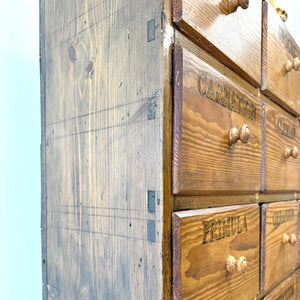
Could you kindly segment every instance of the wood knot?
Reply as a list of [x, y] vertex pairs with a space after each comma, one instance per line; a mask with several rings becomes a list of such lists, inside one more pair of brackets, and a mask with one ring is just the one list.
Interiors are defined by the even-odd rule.
[[69, 59], [72, 61], [76, 61], [77, 59], [77, 55], [75, 45], [72, 44], [69, 48], [68, 51], [69, 55]]
[[89, 60], [85, 68], [86, 73], [87, 71], [88, 77], [89, 75], [91, 78], [94, 73], [94, 62], [93, 60]]

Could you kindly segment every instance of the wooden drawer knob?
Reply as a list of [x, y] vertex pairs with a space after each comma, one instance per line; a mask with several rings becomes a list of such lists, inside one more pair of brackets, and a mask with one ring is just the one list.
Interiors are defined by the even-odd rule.
[[248, 143], [250, 139], [250, 132], [249, 128], [247, 124], [244, 124], [239, 131], [236, 127], [234, 127], [229, 130], [228, 137], [228, 142], [229, 146], [233, 145], [234, 144], [239, 140], [241, 140], [242, 143]]
[[297, 239], [296, 234], [291, 234], [290, 236], [286, 234], [284, 234], [283, 237], [283, 244], [285, 244], [290, 243], [293, 247], [296, 243]]
[[229, 255], [226, 261], [226, 268], [227, 272], [232, 273], [236, 270], [236, 264], [237, 262], [235, 258], [236, 257], [230, 256]]
[[288, 60], [286, 63], [286, 71], [289, 72], [293, 69], [297, 71], [299, 70], [300, 66], [300, 59], [297, 57], [296, 57], [292, 60], [294, 61]]
[[232, 273], [236, 271], [238, 272], [245, 273], [247, 269], [247, 259], [243, 256], [240, 257], [237, 262], [234, 256], [228, 256], [227, 260], [226, 261], [226, 268], [227, 272]]
[[287, 159], [290, 157], [294, 157], [292, 158], [297, 159], [298, 155], [298, 148], [295, 146], [292, 148], [287, 147], [284, 151], [284, 158]]
[[237, 271], [243, 273], [245, 273], [247, 269], [247, 261], [245, 257], [243, 256], [241, 256], [238, 261], [237, 264]]
[[249, 0], [226, 0], [225, 2], [227, 6], [227, 9], [228, 13], [232, 13], [236, 11], [239, 6], [243, 8], [243, 9], [247, 9], [249, 5]]

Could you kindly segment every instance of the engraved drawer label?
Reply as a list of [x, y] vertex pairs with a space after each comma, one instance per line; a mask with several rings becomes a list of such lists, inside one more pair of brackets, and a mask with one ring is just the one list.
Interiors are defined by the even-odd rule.
[[202, 244], [206, 244], [208, 242], [214, 242], [215, 240], [219, 240], [228, 237], [232, 235], [236, 235], [247, 231], [247, 222], [246, 215], [243, 216], [229, 217], [228, 218], [205, 221], [202, 222], [203, 226], [203, 239]]
[[296, 46], [287, 33], [282, 27], [278, 27], [278, 37], [282, 42], [289, 53], [294, 57], [296, 56]]
[[289, 138], [294, 139], [296, 138], [296, 128], [291, 126], [290, 124], [279, 118], [275, 116], [273, 116], [273, 122], [275, 130], [282, 135], [283, 135]]
[[294, 209], [286, 209], [288, 210], [283, 210], [275, 211], [273, 214], [272, 221], [274, 226], [280, 226], [278, 225], [283, 224], [290, 221], [294, 218]]
[[253, 102], [230, 86], [225, 85], [221, 80], [217, 78], [212, 76], [208, 73], [201, 71], [198, 74], [198, 90], [200, 94], [217, 103], [253, 121], [256, 121], [256, 107]]

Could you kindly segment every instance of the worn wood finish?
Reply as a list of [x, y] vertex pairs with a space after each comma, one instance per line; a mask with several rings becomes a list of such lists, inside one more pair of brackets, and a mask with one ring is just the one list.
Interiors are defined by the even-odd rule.
[[297, 299], [296, 294], [296, 278], [294, 275], [290, 277], [283, 282], [273, 290], [264, 298], [262, 299], [267, 300], [295, 300]]
[[44, 0], [43, 4], [45, 15], [43, 46], [45, 50], [43, 75], [45, 87], [43, 123], [45, 127], [45, 178], [47, 185], [45, 191], [46, 207], [43, 222], [47, 236], [43, 241], [43, 252], [46, 267], [44, 273], [45, 299], [160, 299], [165, 295], [170, 295], [170, 246], [163, 249], [163, 243], [170, 239], [170, 224], [163, 225], [162, 218], [169, 213], [169, 223], [172, 206], [168, 204], [163, 212], [164, 189], [170, 182], [170, 174], [163, 180], [163, 125], [163, 81], [171, 82], [161, 75], [163, 67], [171, 63], [163, 63], [164, 49], [169, 48], [172, 41], [170, 31], [162, 40], [161, 29], [168, 22], [168, 18], [162, 18], [162, 1], [117, 1], [78, 1]]
[[[229, 80], [181, 46], [175, 44], [174, 57], [174, 120], [173, 129], [174, 133], [173, 144], [173, 192], [179, 194], [193, 194], [244, 193], [248, 191], [260, 191], [261, 151], [261, 133], [262, 111], [261, 104], [252, 96], [233, 82]], [[246, 145], [238, 141], [235, 145], [228, 146], [228, 133], [231, 128], [235, 127], [240, 130], [244, 124], [248, 124], [250, 131], [250, 140]]]
[[172, 60], [174, 36], [174, 28], [170, 25], [172, 21], [171, 9], [172, 9], [170, 1], [162, 1], [162, 23], [161, 27], [165, 30], [162, 31], [163, 47], [163, 67], [162, 71], [163, 77], [163, 143], [163, 220], [163, 241], [162, 250], [163, 272], [163, 299], [171, 299], [172, 295], [172, 223], [173, 199], [171, 183], [172, 163], [172, 119], [173, 115], [172, 113], [173, 109], [172, 76]]
[[[298, 199], [298, 222], [297, 227], [298, 225], [297, 232], [298, 232], [297, 237], [298, 237], [297, 242], [297, 263], [300, 264], [300, 202]], [[300, 292], [299, 294], [299, 300], [300, 298]], [[300, 287], [299, 285], [299, 289], [300, 291]]]
[[[176, 25], [196, 43], [205, 49], [221, 61], [241, 75], [242, 77], [258, 86], [261, 78], [261, 0], [256, 0], [249, 1], [249, 7], [245, 10], [238, 8], [235, 12], [228, 14], [224, 9], [225, 0], [201, 0], [197, 1], [189, 0], [173, 0], [173, 18]], [[251, 24], [251, 31], [248, 25]]]
[[300, 269], [296, 270], [295, 274], [296, 278], [296, 299], [299, 300], [300, 300]]
[[[242, 299], [252, 299], [258, 294], [259, 286], [259, 232], [260, 228], [259, 215], [259, 209], [257, 205], [248, 205], [246, 206], [238, 206], [178, 212], [173, 214], [173, 262], [174, 270], [173, 283], [174, 291], [173, 295], [174, 299], [221, 299], [225, 300]], [[228, 273], [225, 268], [225, 263], [229, 255], [235, 256], [237, 260], [242, 256], [246, 257], [248, 267], [245, 273], [238, 272]]]
[[253, 193], [242, 195], [216, 195], [196, 196], [174, 195], [174, 210], [197, 209], [201, 208], [214, 207], [219, 207], [224, 205], [225, 202], [227, 206], [228, 205], [248, 204], [255, 203], [262, 203], [277, 202], [281, 201], [296, 200], [300, 198], [297, 195], [297, 193], [279, 193], [273, 194]]
[[295, 122], [279, 113], [275, 110], [266, 105], [265, 108], [265, 174], [265, 185], [264, 190], [267, 192], [299, 191], [300, 187], [300, 155], [296, 159], [293, 157], [285, 158], [284, 154], [287, 148], [292, 149], [296, 147], [300, 150], [300, 133], [299, 128]]
[[288, 201], [284, 202], [272, 203], [262, 205], [261, 219], [261, 277], [260, 290], [263, 291], [280, 281], [283, 276], [289, 274], [296, 267], [297, 255], [297, 248], [289, 243], [285, 244], [283, 242], [283, 237], [286, 233], [289, 237], [293, 234], [297, 234], [298, 210], [298, 205], [297, 201]]
[[292, 60], [296, 57], [300, 57], [300, 49], [288, 31], [284, 23], [280, 19], [271, 5], [267, 1], [263, 1], [263, 28], [262, 75], [262, 91], [287, 110], [297, 115], [300, 115], [300, 72], [293, 69], [288, 73], [286, 69], [286, 64], [288, 60]]

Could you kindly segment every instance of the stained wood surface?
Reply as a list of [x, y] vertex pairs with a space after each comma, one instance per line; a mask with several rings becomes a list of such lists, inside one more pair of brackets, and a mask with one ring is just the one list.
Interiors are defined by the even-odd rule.
[[[197, 1], [189, 0], [173, 0], [173, 18], [176, 25], [196, 43], [241, 75], [242, 77], [256, 85], [260, 85], [261, 75], [261, 0], [255, 0], [249, 1], [249, 7], [244, 10], [240, 7], [234, 12], [229, 14], [224, 10], [225, 0], [201, 0]], [[251, 23], [251, 28], [248, 27]]]
[[[44, 299], [160, 299], [170, 293], [170, 246], [163, 249], [163, 241], [170, 240], [170, 224], [163, 225], [162, 216], [168, 213], [162, 209], [164, 205], [163, 188], [163, 95], [162, 78], [170, 83], [163, 75], [163, 44], [166, 49], [170, 47], [172, 32], [162, 43], [161, 29], [166, 25], [162, 21], [161, 1], [99, 1], [44, 0], [41, 6], [44, 21], [42, 45], [43, 49], [43, 67], [45, 113], [43, 117], [44, 133], [45, 165], [44, 180], [46, 184], [44, 192], [45, 205], [43, 250], [44, 264]], [[165, 186], [171, 181], [165, 178]], [[163, 275], [168, 264], [169, 270]], [[169, 276], [164, 282], [163, 276]]]
[[300, 155], [296, 158], [290, 157], [286, 159], [284, 157], [284, 152], [286, 148], [292, 148], [296, 146], [300, 150], [300, 133], [298, 125], [293, 120], [286, 117], [279, 113], [275, 110], [266, 105], [265, 108], [265, 174], [265, 185], [264, 189], [266, 192], [291, 191], [299, 191], [300, 187]]
[[[297, 237], [298, 237], [297, 242], [297, 263], [300, 264], [300, 202], [298, 199], [298, 215], [297, 234], [298, 232]], [[299, 293], [299, 300], [300, 298], [300, 291]], [[300, 286], [299, 287], [299, 292], [300, 290]], [[298, 273], [300, 274], [299, 271]], [[299, 280], [300, 282], [300, 277]], [[300, 283], [298, 284], [300, 285]]]
[[[242, 299], [252, 299], [258, 294], [259, 286], [259, 234], [260, 228], [259, 213], [259, 209], [257, 205], [248, 205], [244, 206], [236, 206], [213, 209], [194, 210], [179, 212], [173, 214], [173, 288], [173, 299], [221, 299], [225, 300]], [[246, 257], [248, 263], [248, 267], [245, 273], [239, 273], [235, 271], [231, 274], [225, 270], [225, 263], [230, 254], [238, 259], [242, 256]]]
[[284, 244], [283, 241], [283, 235], [286, 234], [290, 236], [292, 234], [297, 234], [298, 210], [298, 205], [297, 201], [287, 201], [285, 202], [271, 203], [262, 205], [261, 236], [261, 281], [260, 290], [262, 291], [266, 290], [275, 284], [279, 282], [282, 277], [291, 273], [296, 266], [297, 258], [297, 245], [292, 246], [290, 243]]
[[[261, 152], [261, 137], [262, 111], [261, 104], [253, 96], [219, 73], [207, 64], [179, 45], [175, 45], [174, 56], [174, 106], [173, 135], [173, 193], [178, 194], [193, 195], [228, 193], [237, 193], [260, 190]], [[240, 129], [245, 124], [249, 125], [250, 132], [250, 140], [246, 145], [239, 141], [232, 146], [228, 146], [228, 130], [233, 127]]]
[[285, 65], [288, 60], [292, 60], [296, 57], [300, 57], [300, 50], [298, 46], [284, 24], [276, 13], [273, 7], [272, 7], [267, 1], [263, 1], [263, 46], [262, 57], [263, 61], [262, 68], [262, 91], [276, 102], [287, 110], [297, 115], [300, 115], [300, 72], [293, 69], [289, 72], [286, 71]]
[[281, 299], [288, 300], [295, 300], [299, 298], [297, 298], [296, 289], [296, 280], [295, 276], [291, 276], [291, 277], [287, 279], [274, 289], [264, 298], [262, 299], [267, 300], [277, 300]]
[[300, 269], [299, 269], [295, 272], [296, 282], [296, 299], [299, 300], [300, 298]]

